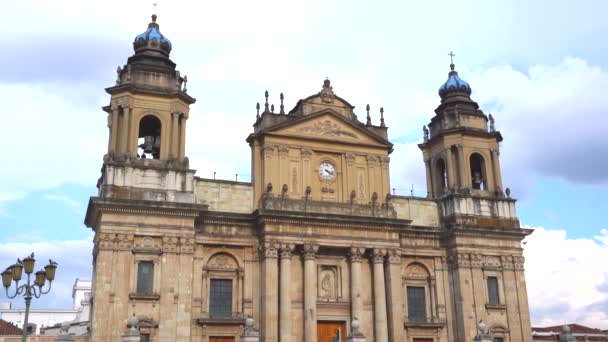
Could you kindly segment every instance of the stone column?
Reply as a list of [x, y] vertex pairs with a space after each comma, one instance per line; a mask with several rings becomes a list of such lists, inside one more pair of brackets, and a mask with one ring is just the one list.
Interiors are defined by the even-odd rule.
[[466, 180], [465, 175], [467, 172], [465, 165], [466, 165], [464, 156], [463, 145], [458, 143], [457, 147], [458, 159], [458, 163], [457, 163], [459, 171], [458, 173], [459, 179], [459, 188], [465, 188]]
[[188, 115], [184, 113], [183, 112], [180, 116], [179, 123], [179, 146], [176, 150], [178, 154], [177, 158], [182, 161], [185, 157], [185, 144], [186, 126], [186, 122], [188, 118]]
[[427, 198], [431, 198], [434, 197], [433, 191], [433, 187], [432, 174], [431, 169], [430, 160], [425, 160], [426, 173], [427, 189]]
[[501, 189], [502, 191], [502, 185], [501, 172], [499, 160], [499, 149], [495, 149], [491, 151], [492, 157], [493, 177], [494, 177], [495, 189]]
[[446, 191], [447, 191], [451, 190], [454, 186], [455, 177], [453, 169], [452, 156], [452, 152], [449, 146], [443, 151], [445, 152], [446, 172], [447, 176], [446, 187]]
[[358, 320], [362, 319], [363, 307], [363, 301], [361, 291], [361, 265], [365, 251], [365, 248], [358, 247], [354, 247], [349, 250], [349, 255], [351, 263], [351, 310], [352, 320]]
[[262, 288], [263, 298], [262, 302], [263, 308], [263, 340], [266, 342], [278, 342], [278, 296], [278, 266], [277, 262], [278, 254], [278, 249], [276, 243], [272, 242], [265, 242], [263, 248], [263, 290]]
[[110, 145], [109, 150], [111, 153], [115, 153], [117, 149], [117, 141], [119, 132], [118, 131], [118, 127], [119, 107], [117, 106], [113, 108], [112, 107], [111, 114], [110, 141]]
[[374, 320], [375, 318], [375, 342], [388, 342], [387, 325], [386, 295], [385, 288], [384, 265], [384, 261], [387, 251], [383, 249], [374, 249], [372, 254], [373, 270], [374, 307], [375, 311]]
[[121, 126], [121, 131], [120, 148], [119, 153], [124, 154], [126, 154], [128, 149], [128, 130], [130, 118], [131, 111], [129, 107], [123, 107], [123, 114]]
[[404, 337], [404, 330], [403, 326], [404, 316], [403, 304], [404, 306], [403, 290], [401, 272], [401, 252], [396, 249], [388, 251], [388, 262], [386, 266], [388, 274], [388, 282], [387, 287], [388, 293], [387, 297], [389, 301], [388, 306], [388, 317], [389, 335], [391, 341], [403, 341]]
[[317, 296], [316, 258], [316, 254], [319, 247], [315, 245], [307, 244], [303, 246], [304, 268], [304, 328], [305, 342], [317, 342], [316, 302]]
[[170, 137], [170, 141], [169, 158], [177, 158], [179, 150], [178, 149], [178, 142], [179, 132], [178, 125], [180, 113], [174, 111], [171, 115], [171, 128], [168, 137]]
[[291, 342], [292, 338], [291, 309], [291, 259], [294, 246], [293, 244], [282, 244], [280, 254], [280, 342]]

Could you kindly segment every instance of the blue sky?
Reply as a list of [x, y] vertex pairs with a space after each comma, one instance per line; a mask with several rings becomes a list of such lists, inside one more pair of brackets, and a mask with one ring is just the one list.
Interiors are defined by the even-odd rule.
[[[608, 227], [601, 215], [608, 211], [608, 165], [606, 136], [608, 99], [608, 50], [600, 37], [608, 36], [607, 3], [599, 1], [423, 1], [310, 1], [294, 4], [277, 1], [214, 2], [160, 1], [157, 10], [161, 30], [173, 43], [172, 59], [189, 79], [188, 92], [199, 100], [192, 108], [187, 135], [187, 154], [199, 176], [232, 179], [237, 172], [240, 180], [249, 178], [249, 149], [244, 139], [252, 130], [256, 102], [262, 102], [264, 90], [269, 90], [271, 103], [278, 105], [278, 94], [284, 91], [286, 107], [319, 90], [325, 77], [330, 77], [336, 93], [355, 105], [360, 118], [367, 103], [372, 107], [372, 118], [377, 124], [379, 107], [383, 106], [391, 140], [396, 144], [391, 160], [391, 185], [405, 195], [413, 185], [416, 195], [424, 195], [424, 167], [416, 144], [422, 139], [421, 126], [429, 121], [439, 101], [437, 91], [449, 72], [449, 51], [454, 50], [457, 71], [473, 88], [472, 96], [486, 113], [492, 113], [505, 139], [500, 148], [504, 182], [518, 199], [520, 223], [537, 229], [526, 243], [526, 270], [533, 323], [541, 325], [575, 322], [608, 329], [608, 265], [597, 260], [608, 260]], [[9, 265], [15, 258], [35, 250], [44, 261], [50, 257], [60, 262], [56, 291], [33, 303], [35, 307], [70, 307], [70, 287], [76, 277], [90, 278], [92, 232], [82, 225], [89, 195], [93, 195], [107, 141], [106, 115], [99, 108], [110, 101], [103, 89], [114, 84], [116, 68], [132, 54], [132, 39], [146, 29], [152, 9], [151, 1], [92, 1], [17, 1], [3, 6], [0, 41], [5, 52], [0, 56], [1, 135], [4, 156], [0, 173], [0, 265]]]

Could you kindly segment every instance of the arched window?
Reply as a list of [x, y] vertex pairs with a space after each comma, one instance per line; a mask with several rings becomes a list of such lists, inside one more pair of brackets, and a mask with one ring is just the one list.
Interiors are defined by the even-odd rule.
[[203, 269], [203, 290], [205, 301], [203, 305], [204, 311], [208, 316], [208, 318], [217, 319], [228, 319], [242, 316], [242, 300], [244, 292], [244, 270], [240, 267], [238, 262], [234, 256], [225, 252], [220, 252], [213, 255], [208, 261], [206, 265]]
[[437, 193], [439, 194], [444, 193], [447, 188], [447, 183], [448, 181], [446, 165], [444, 160], [442, 159], [438, 159], [436, 163], [435, 170], [436, 168], [437, 186]]
[[405, 267], [403, 274], [403, 281], [405, 289], [407, 314], [406, 315], [408, 322], [429, 322], [436, 318], [436, 314], [434, 306], [435, 299], [433, 295], [434, 291], [433, 278], [425, 265], [418, 262], [414, 262]]
[[138, 157], [143, 159], [147, 158], [156, 159], [160, 159], [161, 133], [161, 122], [156, 116], [150, 115], [145, 115], [140, 121], [138, 139]]
[[485, 162], [483, 157], [478, 153], [473, 153], [470, 157], [470, 172], [472, 183], [472, 188], [479, 190], [487, 190], [487, 179], [485, 169]]

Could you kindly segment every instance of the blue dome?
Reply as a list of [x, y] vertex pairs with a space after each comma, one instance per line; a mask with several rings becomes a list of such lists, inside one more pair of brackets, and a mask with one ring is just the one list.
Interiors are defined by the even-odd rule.
[[443, 97], [449, 93], [454, 92], [463, 92], [470, 96], [471, 92], [471, 88], [469, 84], [460, 78], [458, 74], [454, 69], [454, 64], [450, 64], [451, 70], [448, 75], [448, 80], [440, 87], [438, 92], [441, 97]]
[[156, 17], [155, 13], [152, 17], [152, 22], [148, 24], [148, 29], [143, 33], [135, 37], [135, 39], [133, 43], [134, 49], [136, 53], [142, 51], [149, 50], [158, 51], [168, 56], [172, 48], [172, 45], [169, 39], [168, 39], [160, 33], [159, 26], [156, 22], [157, 15]]

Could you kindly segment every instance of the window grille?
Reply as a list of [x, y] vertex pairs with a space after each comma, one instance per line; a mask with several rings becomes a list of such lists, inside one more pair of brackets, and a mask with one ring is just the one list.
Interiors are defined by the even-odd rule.
[[226, 279], [210, 279], [210, 318], [231, 318], [232, 314], [232, 280]]
[[500, 303], [499, 296], [498, 285], [498, 281], [497, 277], [489, 277], [487, 278], [488, 300], [489, 304], [498, 304]]
[[154, 266], [154, 262], [150, 261], [140, 261], [138, 264], [137, 289], [137, 294], [149, 295], [153, 295], [153, 282]]
[[409, 321], [417, 321], [421, 322], [426, 320], [425, 305], [425, 287], [407, 287], [407, 293], [408, 313]]

